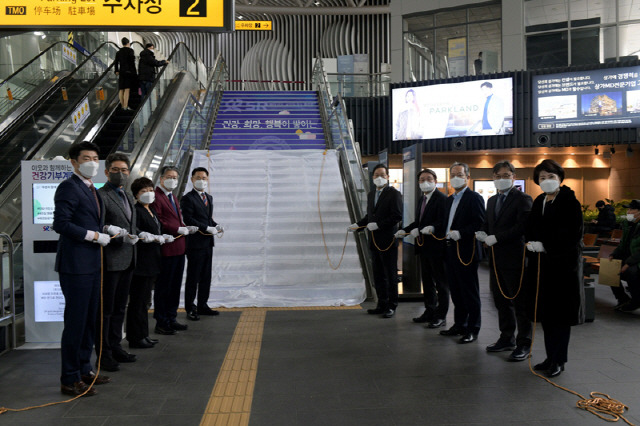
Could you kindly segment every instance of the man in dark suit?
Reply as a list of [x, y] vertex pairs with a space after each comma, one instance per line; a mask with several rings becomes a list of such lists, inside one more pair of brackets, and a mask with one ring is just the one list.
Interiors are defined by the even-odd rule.
[[469, 343], [476, 340], [481, 326], [481, 304], [479, 292], [478, 267], [480, 251], [480, 245], [475, 238], [475, 233], [483, 226], [485, 213], [484, 201], [480, 195], [468, 188], [470, 176], [468, 164], [455, 162], [450, 168], [450, 182], [455, 191], [447, 200], [444, 218], [446, 222], [445, 257], [445, 269], [454, 308], [454, 324], [450, 329], [440, 331], [440, 335], [451, 336], [462, 336], [458, 343]]
[[402, 197], [399, 191], [388, 184], [388, 170], [386, 166], [378, 163], [373, 170], [373, 180], [376, 188], [368, 194], [367, 215], [356, 223], [349, 226], [349, 230], [355, 231], [366, 226], [371, 233], [370, 246], [375, 284], [378, 301], [377, 308], [368, 310], [369, 314], [382, 314], [384, 318], [390, 318], [394, 316], [398, 303], [397, 256], [398, 252], [397, 243], [394, 236], [398, 228], [398, 224], [402, 219]]
[[113, 237], [112, 242], [104, 250], [104, 271], [102, 298], [103, 307], [102, 318], [102, 342], [96, 339], [96, 353], [100, 360], [100, 367], [107, 371], [119, 371], [119, 363], [136, 362], [136, 356], [125, 351], [121, 346], [122, 332], [128, 298], [129, 290], [136, 259], [136, 252], [135, 245], [138, 240], [136, 224], [136, 214], [133, 197], [124, 190], [130, 171], [130, 165], [128, 157], [121, 153], [113, 153], [108, 156], [105, 162], [105, 174], [108, 178], [108, 182], [98, 191], [104, 203], [105, 209], [105, 224], [102, 230]]
[[166, 335], [172, 335], [181, 330], [186, 330], [189, 326], [177, 322], [177, 311], [179, 304], [185, 260], [185, 236], [198, 231], [196, 226], [186, 227], [183, 222], [180, 205], [172, 191], [178, 187], [178, 171], [176, 167], [170, 166], [164, 166], [161, 170], [160, 184], [155, 188], [155, 200], [152, 205], [164, 232], [175, 237], [174, 242], [163, 244], [162, 249], [162, 268], [155, 285], [154, 298], [154, 317], [156, 321], [155, 333]]
[[[523, 361], [528, 356], [531, 344], [532, 325], [527, 316], [523, 297], [518, 294], [521, 286], [524, 251], [524, 236], [526, 221], [532, 206], [533, 201], [530, 196], [513, 187], [516, 176], [514, 166], [508, 161], [501, 161], [494, 166], [493, 171], [494, 182], [498, 193], [488, 200], [487, 211], [482, 230], [476, 233], [476, 237], [490, 248], [490, 286], [495, 305], [498, 311], [498, 321], [501, 334], [498, 340], [486, 348], [487, 352], [511, 351], [508, 361]], [[519, 333], [515, 337], [516, 326]]]
[[[218, 311], [212, 309], [207, 305], [210, 293], [212, 262], [212, 251], [214, 244], [214, 235], [224, 231], [212, 218], [213, 211], [212, 196], [206, 192], [209, 174], [206, 168], [199, 167], [192, 170], [191, 179], [194, 189], [182, 197], [180, 203], [185, 225], [196, 226], [200, 231], [186, 237], [187, 273], [185, 288], [185, 309], [187, 313], [187, 319], [195, 321], [199, 320], [199, 315], [219, 315]], [[197, 293], [197, 305], [193, 304]]]
[[436, 188], [437, 180], [436, 173], [428, 168], [418, 172], [418, 181], [423, 194], [417, 201], [414, 222], [396, 233], [396, 238], [402, 238], [409, 232], [415, 239], [415, 251], [420, 257], [420, 263], [425, 309], [422, 315], [412, 319], [417, 323], [429, 323], [428, 328], [436, 328], [444, 326], [449, 304], [449, 290], [444, 271], [443, 257], [444, 251], [444, 242], [433, 238], [432, 234], [442, 235], [444, 228], [443, 223], [444, 211], [447, 197]]
[[105, 376], [95, 377], [90, 360], [94, 342], [99, 303], [101, 268], [101, 247], [107, 246], [110, 241], [109, 235], [100, 232], [104, 221], [104, 205], [91, 180], [97, 174], [99, 165], [99, 149], [94, 143], [84, 142], [71, 146], [69, 156], [75, 174], [58, 185], [54, 198], [55, 206], [53, 228], [60, 235], [58, 243], [55, 270], [59, 273], [61, 289], [65, 298], [64, 325], [61, 340], [61, 390], [62, 394], [91, 396], [96, 394], [95, 388], [87, 386], [95, 380], [95, 384], [109, 383], [110, 379]]

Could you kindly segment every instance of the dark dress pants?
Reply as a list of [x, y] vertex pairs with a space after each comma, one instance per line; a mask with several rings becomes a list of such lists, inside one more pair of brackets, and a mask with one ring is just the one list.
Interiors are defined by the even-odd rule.
[[60, 273], [60, 285], [65, 298], [64, 325], [61, 340], [61, 376], [60, 380], [63, 385], [67, 385], [81, 381], [81, 374], [88, 374], [91, 370], [91, 355], [93, 350], [96, 327], [96, 321], [98, 314], [100, 287], [100, 271], [93, 274], [86, 274], [80, 275]]
[[[126, 270], [120, 271], [108, 271], [104, 273], [102, 296], [103, 304], [102, 309], [103, 313], [102, 318], [102, 353], [101, 357], [105, 358], [112, 357], [112, 351], [121, 349], [122, 332], [129, 293], [129, 289], [134, 269], [131, 264]], [[96, 330], [96, 354], [100, 357], [100, 323], [98, 322]], [[101, 319], [98, 313], [98, 321]]]
[[[445, 265], [445, 269], [451, 297], [454, 307], [454, 326], [458, 327], [467, 332], [478, 334], [481, 326], [481, 302], [479, 294], [478, 265], [478, 255], [476, 251], [473, 261], [468, 266], [464, 266], [460, 261], [457, 254], [456, 246], [456, 242], [448, 240], [446, 246]], [[462, 258], [466, 262], [469, 260]]]
[[[621, 274], [621, 279], [626, 281], [627, 285], [631, 298], [635, 302], [640, 302], [640, 271], [638, 267], [634, 265], [629, 267], [625, 272]], [[619, 287], [612, 287], [612, 289], [619, 289], [623, 291], [621, 286]], [[616, 294], [615, 290], [613, 294]]]
[[[212, 247], [198, 249], [191, 249], [187, 250], [187, 275], [185, 285], [185, 309], [188, 311], [198, 308], [206, 308], [210, 293], [212, 264]], [[197, 306], [193, 304], [197, 293]]]
[[560, 325], [556, 323], [547, 321], [542, 321], [542, 326], [544, 333], [544, 340], [547, 359], [552, 362], [563, 364], [567, 362], [568, 358], [568, 348], [570, 337], [570, 333], [571, 327], [568, 325]]
[[396, 243], [387, 251], [383, 252], [371, 247], [372, 265], [376, 292], [378, 299], [378, 307], [385, 309], [396, 309], [398, 304], [398, 283], [397, 264], [398, 248]]
[[420, 254], [421, 277], [423, 289], [425, 307], [429, 316], [434, 319], [445, 319], [448, 312], [449, 304], [449, 289], [444, 270], [444, 265], [442, 256], [436, 256], [425, 253]]
[[[501, 332], [500, 340], [506, 342], [520, 346], [531, 347], [532, 325], [527, 316], [526, 312], [526, 301], [521, 291], [515, 299], [508, 299], [503, 296], [502, 291], [507, 296], [512, 298], [517, 293], [520, 286], [521, 269], [505, 268], [501, 268], [497, 270], [500, 289], [496, 278], [492, 259], [490, 262], [490, 287], [495, 305], [498, 312], [498, 318], [499, 328]], [[516, 327], [518, 332], [516, 337]]]
[[179, 304], [184, 268], [185, 258], [184, 254], [175, 256], [163, 256], [160, 274], [155, 284], [154, 299], [154, 316], [159, 326], [166, 328], [170, 328], [170, 324], [176, 322], [177, 315], [177, 311]]
[[138, 342], [149, 336], [148, 315], [148, 303], [150, 299], [153, 286], [157, 276], [140, 276], [134, 274], [131, 283], [129, 294], [129, 302], [127, 310], [126, 321], [127, 340], [130, 342]]

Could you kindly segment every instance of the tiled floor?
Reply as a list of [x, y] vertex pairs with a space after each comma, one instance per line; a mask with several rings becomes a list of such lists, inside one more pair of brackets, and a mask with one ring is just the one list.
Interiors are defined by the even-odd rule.
[[[250, 425], [425, 425], [470, 424], [497, 425], [601, 425], [607, 423], [575, 407], [576, 397], [553, 387], [530, 373], [527, 364], [505, 362], [507, 353], [487, 354], [483, 348], [498, 338], [497, 320], [488, 289], [486, 268], [481, 268], [483, 325], [478, 342], [464, 346], [410, 321], [423, 310], [419, 302], [402, 303], [395, 319], [372, 318], [362, 310], [286, 310], [246, 311], [250, 322], [241, 327], [241, 311], [225, 311], [217, 318], [204, 318], [177, 336], [162, 336], [157, 348], [137, 351], [139, 362], [122, 365], [122, 371], [110, 374], [114, 383], [98, 387], [99, 395], [65, 404], [21, 413], [0, 414], [0, 425], [187, 425], [216, 424], [237, 419], [241, 425], [248, 417]], [[640, 316], [612, 312], [613, 298], [608, 287], [596, 288], [596, 321], [573, 328], [568, 369], [555, 381], [586, 396], [592, 391], [603, 392], [631, 406], [626, 418], [640, 426]], [[0, 406], [15, 408], [63, 399], [58, 391], [59, 352], [55, 350], [17, 351], [0, 357]], [[219, 389], [228, 389], [229, 382], [244, 382], [233, 389], [254, 390], [249, 416], [216, 416], [216, 379]], [[232, 363], [228, 374], [222, 364], [232, 356], [249, 358], [258, 353], [258, 363], [247, 363], [247, 374], [235, 375]], [[540, 362], [544, 357], [541, 331], [534, 348], [534, 362]], [[259, 334], [261, 315], [264, 319], [263, 334]], [[243, 361], [236, 364], [243, 371]]]

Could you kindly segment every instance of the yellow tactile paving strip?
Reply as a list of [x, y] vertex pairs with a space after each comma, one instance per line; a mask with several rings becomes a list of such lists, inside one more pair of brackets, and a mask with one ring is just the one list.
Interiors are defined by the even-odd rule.
[[310, 310], [361, 309], [360, 305], [348, 307], [311, 307], [289, 308], [245, 308], [223, 309], [227, 311], [242, 311], [241, 315], [233, 335], [200, 425], [205, 426], [247, 426], [249, 421], [264, 327], [267, 311]]

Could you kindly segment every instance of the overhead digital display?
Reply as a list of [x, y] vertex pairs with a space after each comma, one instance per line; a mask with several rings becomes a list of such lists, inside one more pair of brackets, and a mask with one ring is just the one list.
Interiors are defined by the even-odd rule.
[[490, 79], [392, 89], [393, 141], [445, 138], [467, 136], [500, 135], [513, 134], [513, 85], [512, 78]]
[[619, 68], [535, 76], [532, 81], [533, 99], [533, 130], [539, 132], [567, 131], [624, 127], [640, 127], [640, 67]]

